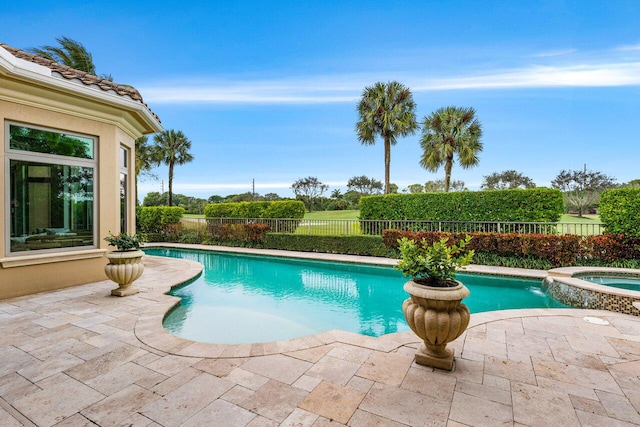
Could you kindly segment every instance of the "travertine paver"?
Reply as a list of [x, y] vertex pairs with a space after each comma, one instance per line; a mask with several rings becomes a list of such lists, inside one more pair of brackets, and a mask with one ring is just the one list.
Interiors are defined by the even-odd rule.
[[358, 407], [365, 395], [363, 392], [329, 382], [323, 381], [301, 402], [299, 406], [304, 409], [323, 416], [327, 418], [335, 420], [340, 423], [346, 423]]
[[[352, 427], [426, 425], [458, 426], [491, 425], [640, 426], [640, 318], [593, 310], [517, 310], [472, 315], [470, 329], [451, 346], [457, 350], [455, 368], [450, 373], [417, 365], [412, 361], [419, 341], [409, 331], [375, 339], [337, 330], [292, 341], [238, 345], [216, 345], [196, 343], [174, 337], [161, 327], [162, 316], [175, 303], [175, 298], [164, 294], [170, 285], [183, 282], [201, 271], [199, 265], [191, 261], [146, 257], [146, 272], [139, 281], [140, 294], [120, 299], [109, 295], [114, 285], [106, 281], [48, 293], [0, 301], [0, 426], [198, 426], [207, 425], [263, 427], [283, 426]], [[602, 326], [583, 321], [584, 316], [598, 317], [610, 323]]]
[[242, 369], [273, 379], [276, 379], [287, 384], [292, 384], [309, 369], [313, 364], [283, 355], [272, 355], [252, 358], [241, 365]]
[[513, 418], [513, 409], [511, 405], [497, 402], [480, 397], [463, 393], [457, 393], [453, 399], [450, 415], [450, 419], [466, 425], [482, 426], [493, 427], [491, 426], [511, 425]]

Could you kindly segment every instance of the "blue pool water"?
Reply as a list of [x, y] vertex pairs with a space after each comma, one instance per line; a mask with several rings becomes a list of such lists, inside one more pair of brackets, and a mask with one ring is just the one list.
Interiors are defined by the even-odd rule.
[[616, 287], [622, 289], [637, 291], [640, 291], [640, 278], [636, 277], [610, 276], [578, 276], [578, 278], [594, 283], [609, 286]]
[[[403, 290], [403, 285], [408, 279], [392, 268], [294, 259], [160, 248], [144, 249], [147, 254], [196, 260], [204, 266], [203, 274], [189, 283], [172, 290], [171, 294], [182, 298], [181, 304], [175, 307], [164, 319], [164, 327], [175, 335], [200, 342], [221, 343], [254, 343], [289, 339], [336, 329], [374, 336], [409, 330], [401, 310], [402, 302], [409, 296]], [[521, 308], [567, 307], [554, 300], [542, 290], [540, 280], [464, 274], [458, 274], [457, 278], [470, 289], [472, 295], [464, 300], [472, 313], [495, 310]]]

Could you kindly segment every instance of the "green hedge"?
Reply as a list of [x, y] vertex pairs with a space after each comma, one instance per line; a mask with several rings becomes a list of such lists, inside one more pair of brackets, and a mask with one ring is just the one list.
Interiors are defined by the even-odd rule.
[[178, 223], [184, 214], [185, 210], [181, 207], [156, 206], [152, 207], [138, 206], [136, 209], [136, 215], [137, 231], [144, 233], [164, 233], [169, 225]]
[[630, 236], [640, 236], [640, 188], [620, 188], [603, 191], [600, 196], [599, 208], [600, 218], [604, 224], [608, 233], [617, 234], [624, 234]]
[[360, 201], [360, 220], [418, 220], [441, 221], [503, 221], [526, 222], [557, 222], [564, 211], [564, 205], [562, 193], [558, 189], [536, 188], [527, 190], [519, 189], [512, 190], [472, 191], [445, 193], [398, 194], [362, 197]]
[[264, 248], [309, 252], [317, 252], [384, 257], [389, 255], [391, 251], [385, 247], [381, 236], [317, 236], [279, 233], [268, 233], [264, 242]]
[[594, 236], [560, 235], [513, 233], [459, 233], [437, 232], [418, 232], [395, 230], [385, 230], [382, 237], [385, 245], [391, 249], [397, 248], [399, 239], [403, 237], [416, 241], [425, 240], [428, 244], [432, 244], [444, 237], [448, 238], [451, 244], [457, 244], [468, 235], [473, 237], [466, 248], [475, 250], [477, 256], [474, 262], [485, 264], [488, 262], [482, 257], [491, 257], [520, 258], [524, 261], [538, 260], [554, 267], [581, 265], [608, 265], [614, 263], [628, 263], [640, 259], [640, 238], [609, 234]]
[[210, 218], [285, 218], [300, 219], [304, 217], [305, 211], [305, 206], [301, 201], [291, 200], [286, 200], [282, 201], [235, 202], [208, 204], [205, 208], [205, 217]]

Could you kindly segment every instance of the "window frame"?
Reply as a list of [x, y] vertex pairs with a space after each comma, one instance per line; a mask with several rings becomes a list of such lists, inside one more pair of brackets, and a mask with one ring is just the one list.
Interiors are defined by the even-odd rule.
[[119, 182], [119, 189], [122, 186], [121, 175], [124, 175], [125, 179], [124, 192], [125, 190], [124, 199], [124, 213], [122, 209], [122, 198], [119, 193], [119, 221], [121, 232], [129, 233], [129, 224], [130, 220], [129, 209], [129, 200], [131, 196], [129, 191], [130, 183], [129, 166], [131, 149], [121, 143], [120, 148], [120, 156], [119, 163], [120, 167], [118, 176]]
[[[3, 204], [5, 215], [4, 240], [5, 256], [20, 256], [57, 253], [83, 250], [98, 249], [98, 221], [99, 189], [98, 185], [99, 177], [99, 163], [98, 159], [99, 137], [55, 128], [9, 120], [5, 120], [4, 127], [5, 135], [3, 147], [4, 151], [4, 189], [5, 195]], [[52, 165], [90, 168], [93, 169], [93, 195], [92, 208], [93, 228], [92, 233], [93, 245], [72, 246], [68, 247], [45, 249], [35, 249], [23, 251], [11, 251], [11, 170], [10, 164], [12, 160], [16, 161], [35, 162]], [[93, 143], [93, 159], [89, 159], [51, 154], [22, 150], [10, 149], [10, 129], [11, 125], [91, 139]]]

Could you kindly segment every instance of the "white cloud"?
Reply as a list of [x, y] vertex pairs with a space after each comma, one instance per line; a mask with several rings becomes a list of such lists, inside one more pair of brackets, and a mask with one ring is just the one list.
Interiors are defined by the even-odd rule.
[[457, 77], [426, 82], [424, 86], [415, 85], [411, 87], [416, 91], [464, 89], [494, 89], [527, 88], [574, 87], [606, 87], [640, 85], [640, 62], [595, 65], [551, 66], [534, 66], [524, 69], [517, 69], [480, 76], [466, 77]]
[[576, 52], [576, 49], [565, 49], [563, 50], [556, 50], [543, 52], [536, 54], [530, 56], [532, 57], [536, 57], [540, 58], [549, 57], [553, 57], [562, 56]]
[[611, 62], [585, 62], [581, 64], [546, 66], [533, 65], [517, 68], [496, 70], [474, 75], [461, 75], [444, 78], [432, 78], [404, 73], [372, 74], [351, 74], [324, 76], [298, 77], [276, 80], [202, 82], [165, 86], [161, 84], [147, 87], [138, 86], [146, 102], [154, 104], [195, 104], [199, 103], [222, 104], [311, 104], [352, 103], [358, 100], [364, 87], [376, 81], [384, 81], [397, 79], [407, 85], [415, 92], [451, 90], [514, 89], [569, 87], [607, 87], [640, 85], [640, 61]]
[[[182, 183], [174, 182], [173, 187], [173, 192], [192, 191], [197, 192], [201, 191], [220, 190], [239, 190], [250, 191], [251, 187], [251, 182], [235, 183]], [[256, 182], [255, 185], [256, 190], [290, 189], [292, 182], [286, 183], [281, 182], [263, 183]], [[157, 183], [141, 183], [138, 189], [142, 192], [160, 191], [161, 184]], [[325, 184], [334, 187], [346, 186], [346, 182], [337, 182], [322, 182]]]
[[640, 43], [636, 43], [638, 44], [630, 45], [624, 45], [617, 48], [615, 49], [618, 51], [628, 52], [629, 51], [640, 51]]

